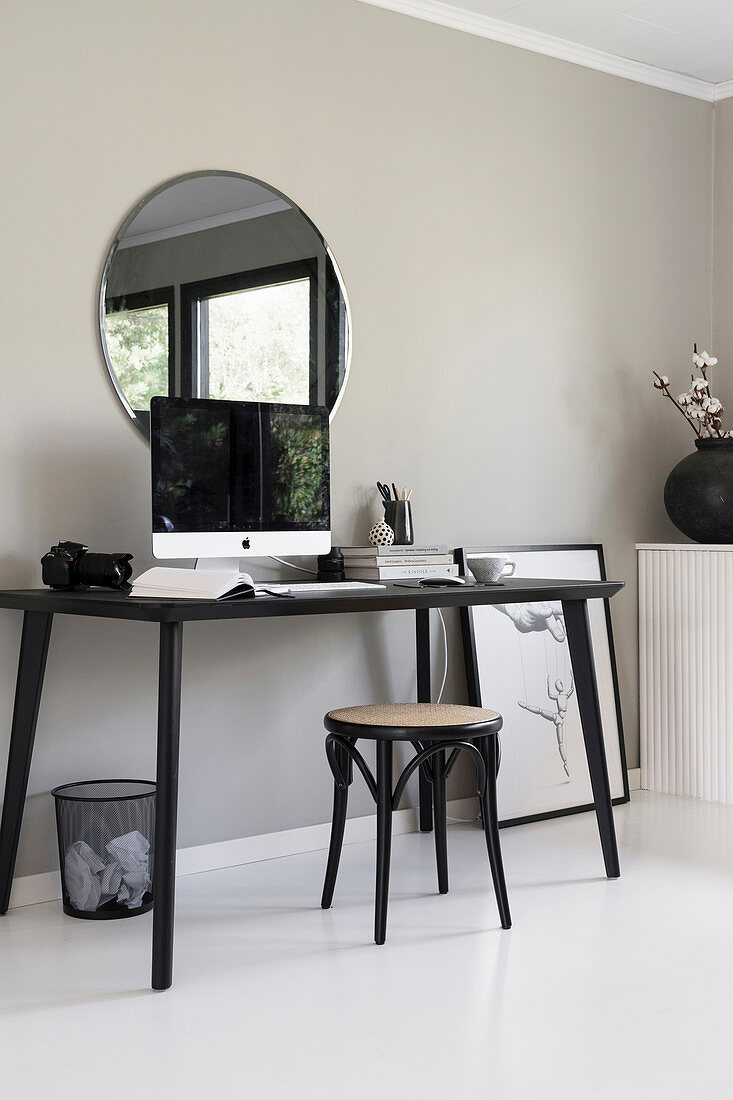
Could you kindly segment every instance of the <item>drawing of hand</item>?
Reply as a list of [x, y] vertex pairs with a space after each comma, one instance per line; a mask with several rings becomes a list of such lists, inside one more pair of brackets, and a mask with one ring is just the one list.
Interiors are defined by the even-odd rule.
[[495, 605], [496, 609], [509, 617], [514, 623], [517, 630], [522, 633], [539, 632], [548, 630], [557, 642], [562, 643], [566, 637], [561, 605], [558, 601], [554, 603], [542, 602], [541, 603], [523, 604]]

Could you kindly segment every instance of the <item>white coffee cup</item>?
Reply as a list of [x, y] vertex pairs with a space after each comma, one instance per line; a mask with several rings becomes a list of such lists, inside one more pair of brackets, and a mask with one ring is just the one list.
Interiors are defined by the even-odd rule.
[[517, 565], [505, 554], [490, 554], [482, 554], [470, 555], [467, 560], [468, 568], [479, 583], [495, 583], [502, 577], [508, 577], [514, 574]]

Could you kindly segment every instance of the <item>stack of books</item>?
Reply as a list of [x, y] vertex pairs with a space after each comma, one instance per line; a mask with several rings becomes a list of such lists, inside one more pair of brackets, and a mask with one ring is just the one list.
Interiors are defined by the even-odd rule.
[[446, 545], [425, 544], [421, 545], [364, 546], [342, 547], [345, 563], [345, 578], [352, 580], [366, 580], [387, 582], [409, 579], [458, 575], [458, 565], [454, 563], [453, 551]]

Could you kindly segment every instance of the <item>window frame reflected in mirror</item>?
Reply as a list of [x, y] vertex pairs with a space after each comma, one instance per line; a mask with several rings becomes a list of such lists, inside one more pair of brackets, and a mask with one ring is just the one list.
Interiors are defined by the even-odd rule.
[[308, 402], [297, 402], [292, 396], [282, 399], [292, 404], [305, 403], [318, 406], [318, 371], [318, 319], [317, 315], [318, 285], [317, 257], [221, 276], [181, 285], [180, 292], [181, 312], [181, 329], [180, 396], [209, 398], [208, 329], [208, 303], [214, 298], [247, 290], [262, 289], [305, 280], [309, 282], [308, 391]]
[[[165, 306], [167, 307], [168, 363], [167, 371], [169, 393], [175, 389], [175, 296], [173, 286], [166, 286], [104, 299], [105, 318], [124, 313], [136, 313]], [[125, 397], [125, 404], [132, 415], [145, 425], [149, 437], [150, 424], [149, 399], [147, 409], [133, 409]], [[119, 384], [118, 394], [123, 387], [115, 370], [115, 377]]]

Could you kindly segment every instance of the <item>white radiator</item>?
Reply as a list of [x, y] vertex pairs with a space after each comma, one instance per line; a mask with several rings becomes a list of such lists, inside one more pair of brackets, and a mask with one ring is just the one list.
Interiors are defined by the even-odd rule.
[[695, 544], [638, 545], [639, 587], [641, 784], [644, 789], [733, 804], [733, 546], [707, 546]]

